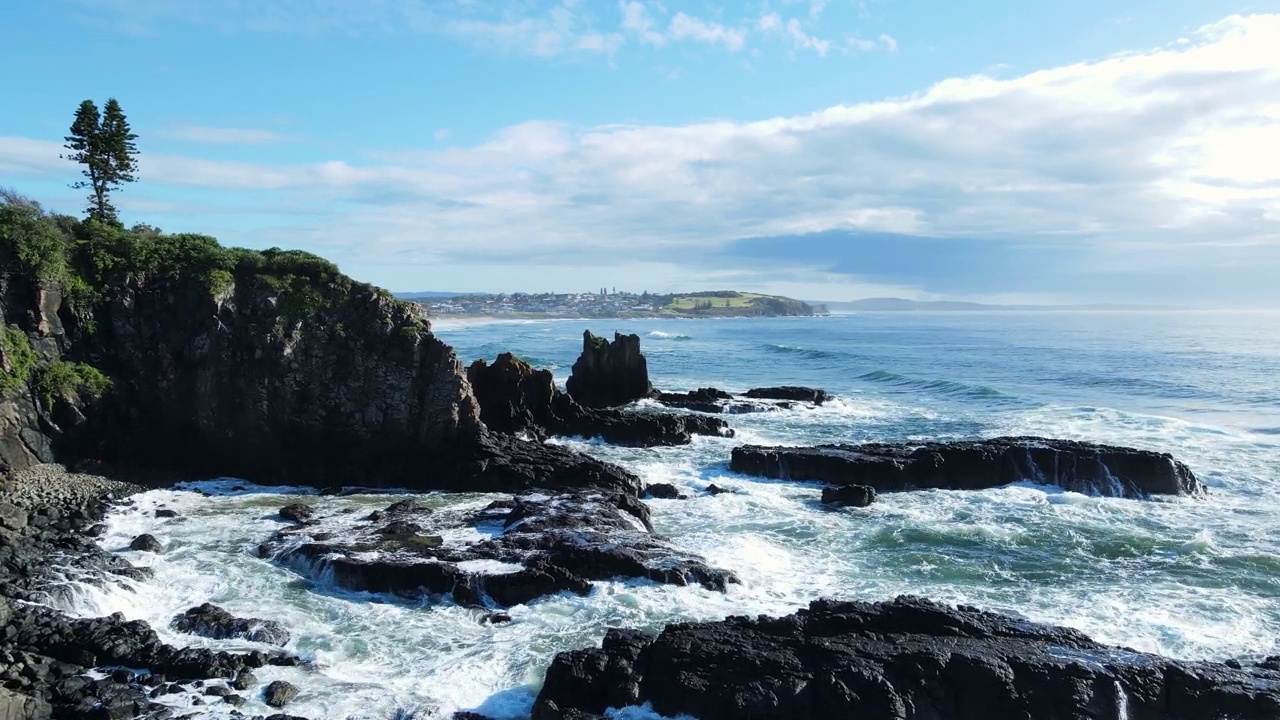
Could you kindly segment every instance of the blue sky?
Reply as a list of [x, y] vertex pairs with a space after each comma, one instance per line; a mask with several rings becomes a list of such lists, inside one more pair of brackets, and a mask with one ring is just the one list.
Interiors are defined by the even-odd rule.
[[141, 180], [117, 197], [124, 220], [216, 235], [229, 245], [302, 247], [334, 259], [351, 275], [398, 290], [584, 290], [605, 286], [654, 291], [733, 287], [830, 301], [882, 295], [1020, 302], [1150, 302], [1245, 306], [1280, 306], [1280, 36], [1280, 1], [952, 2], [777, 0], [750, 3], [427, 0], [14, 0], [0, 5], [0, 60], [10, 69], [0, 101], [0, 182], [64, 212], [81, 208], [74, 167], [57, 156], [77, 102], [117, 96], [140, 136]]

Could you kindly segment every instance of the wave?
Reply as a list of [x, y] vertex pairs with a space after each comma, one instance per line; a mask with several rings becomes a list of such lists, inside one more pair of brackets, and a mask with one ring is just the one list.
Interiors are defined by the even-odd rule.
[[938, 379], [930, 380], [912, 377], [884, 370], [876, 370], [859, 375], [856, 379], [863, 381], [889, 385], [900, 388], [950, 396], [975, 398], [979, 399], [1014, 400], [1014, 397], [995, 388], [985, 385], [975, 385], [957, 381]]
[[681, 341], [692, 340], [691, 336], [683, 334], [660, 331], [652, 331], [646, 334], [649, 336], [656, 339], [664, 339], [676, 341]]
[[767, 344], [762, 347], [767, 352], [788, 355], [813, 359], [827, 359], [848, 358], [847, 354], [839, 352], [835, 352], [782, 344]]

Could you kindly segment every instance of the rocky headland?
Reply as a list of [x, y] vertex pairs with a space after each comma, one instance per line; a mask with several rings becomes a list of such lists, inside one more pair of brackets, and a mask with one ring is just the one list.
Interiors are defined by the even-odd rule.
[[[302, 502], [279, 509], [280, 531], [263, 539], [260, 554], [305, 575], [330, 577], [341, 587], [488, 609], [499, 623], [502, 608], [561, 592], [588, 593], [599, 579], [628, 578], [732, 592], [733, 568], [716, 568], [654, 531], [636, 474], [543, 439], [568, 434], [645, 447], [688, 443], [694, 434], [731, 435], [722, 413], [825, 404], [831, 396], [812, 387], [759, 388], [738, 396], [712, 389], [663, 394], [653, 389], [637, 336], [584, 337], [582, 353], [561, 393], [550, 374], [507, 354], [463, 368], [452, 349], [435, 336], [420, 309], [343, 275], [332, 264], [303, 252], [226, 249], [203, 235], [167, 235], [143, 226], [130, 230], [46, 213], [8, 195], [0, 207], [0, 594], [0, 718], [172, 718], [168, 694], [239, 707], [249, 693], [271, 708], [288, 706], [300, 689], [278, 680], [261, 688], [251, 670], [265, 665], [302, 663], [285, 651], [234, 653], [166, 646], [146, 624], [119, 617], [72, 618], [59, 611], [77, 583], [146, 582], [147, 573], [93, 542], [106, 509], [142, 490], [180, 480], [232, 476], [263, 484], [501, 493], [510, 498], [467, 513], [403, 501], [363, 517], [324, 513]], [[624, 631], [609, 634], [602, 649], [566, 653], [550, 668], [535, 718], [591, 717], [610, 707], [647, 701], [663, 712], [720, 717], [817, 718], [862, 713], [885, 718], [1117, 718], [1122, 697], [1133, 718], [1207, 718], [1213, 706], [1246, 718], [1276, 717], [1275, 665], [1186, 664], [1101, 646], [1073, 632], [965, 609], [902, 600], [878, 606], [821, 601], [792, 617], [672, 626], [656, 638]], [[1198, 494], [1203, 490], [1187, 468], [1166, 455], [1076, 443], [1020, 438], [944, 445], [737, 449], [730, 466], [738, 472], [828, 482], [831, 503], [865, 506], [881, 491], [933, 488], [971, 489], [1027, 479], [1105, 495]], [[173, 618], [172, 629], [195, 636], [288, 644], [289, 629], [262, 618], [239, 618], [193, 597], [190, 610]], [[164, 542], [144, 534], [132, 543], [138, 551], [165, 552]], [[483, 539], [445, 543], [444, 534], [466, 527]], [[652, 485], [648, 497], [680, 498], [678, 488]]]

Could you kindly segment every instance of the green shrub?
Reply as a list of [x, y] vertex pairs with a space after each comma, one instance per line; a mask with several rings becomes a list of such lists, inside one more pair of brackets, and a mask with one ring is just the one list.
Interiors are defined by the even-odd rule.
[[99, 398], [111, 385], [111, 380], [94, 367], [86, 364], [57, 360], [39, 369], [36, 384], [46, 407], [51, 407], [57, 399], [61, 399], [73, 402], [85, 398]]
[[37, 354], [30, 344], [28, 337], [19, 327], [5, 324], [0, 332], [0, 355], [3, 359], [3, 363], [0, 367], [0, 396], [6, 395], [26, 382], [37, 359]]

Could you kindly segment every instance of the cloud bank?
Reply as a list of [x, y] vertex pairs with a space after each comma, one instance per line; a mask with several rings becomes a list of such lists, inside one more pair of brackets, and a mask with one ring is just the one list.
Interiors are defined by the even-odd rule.
[[[261, 238], [321, 248], [358, 263], [470, 268], [493, 265], [559, 267], [566, 281], [578, 267], [584, 288], [605, 268], [652, 267], [644, 285], [703, 278], [712, 267], [728, 281], [806, 288], [809, 297], [849, 298], [855, 285], [891, 286], [909, 294], [991, 297], [1011, 292], [1083, 299], [1211, 299], [1243, 303], [1280, 302], [1280, 293], [1266, 279], [1280, 261], [1280, 15], [1231, 16], [1165, 46], [1003, 79], [981, 76], [948, 79], [910, 96], [752, 122], [576, 127], [533, 121], [509, 127], [478, 146], [443, 150], [413, 149], [362, 162], [352, 158], [302, 165], [270, 165], [144, 154], [139, 197], [151, 186], [199, 189], [204, 206], [221, 192], [229, 206], [252, 202], [290, 213], [290, 222], [244, 226], [237, 243]], [[966, 247], [1003, 258], [996, 276], [971, 267], [962, 283], [858, 261], [873, 238], [877, 248]], [[0, 171], [9, 174], [67, 173], [56, 142], [0, 137]], [[661, 32], [636, 20], [632, 32]], [[1036, 274], [1050, 257], [1053, 275]], [[796, 242], [819, 233], [824, 242]]]

